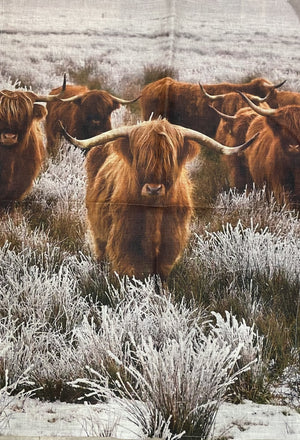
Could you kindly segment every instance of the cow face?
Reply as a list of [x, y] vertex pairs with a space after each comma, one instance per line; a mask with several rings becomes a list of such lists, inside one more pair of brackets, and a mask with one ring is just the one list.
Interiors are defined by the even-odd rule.
[[275, 135], [280, 133], [281, 145], [287, 156], [291, 158], [292, 161], [296, 161], [299, 165], [300, 157], [300, 106], [292, 105], [277, 109], [271, 117], [267, 118], [269, 124], [272, 128]]
[[86, 93], [82, 96], [78, 97], [73, 103], [78, 106], [80, 112], [85, 135], [87, 138], [95, 136], [111, 129], [111, 124], [110, 117], [113, 110], [119, 108], [120, 104], [116, 101], [105, 91], [94, 90]]
[[114, 142], [115, 148], [130, 165], [135, 175], [136, 180], [139, 187], [140, 194], [145, 201], [153, 202], [166, 196], [176, 183], [179, 176], [186, 161], [193, 159], [199, 151], [199, 146], [196, 142], [185, 140], [181, 132], [169, 124], [165, 121], [153, 121], [152, 127], [139, 126], [130, 134], [129, 138], [123, 138]]
[[30, 92], [12, 91], [3, 90], [5, 91], [0, 92], [0, 145], [9, 147], [17, 144], [22, 141], [26, 134], [34, 119], [41, 119], [46, 116], [47, 111], [43, 106], [33, 103]]

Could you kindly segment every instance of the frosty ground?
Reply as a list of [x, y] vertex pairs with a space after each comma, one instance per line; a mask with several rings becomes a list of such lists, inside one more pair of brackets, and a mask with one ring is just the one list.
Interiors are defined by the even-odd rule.
[[[2, 435], [19, 436], [49, 436], [104, 437], [107, 431], [111, 432], [111, 427], [117, 425], [110, 436], [120, 439], [140, 439], [140, 433], [136, 426], [128, 421], [121, 410], [114, 406], [100, 405], [77, 405], [58, 402], [54, 403], [40, 402], [34, 399], [29, 399], [15, 403], [14, 408], [7, 420], [8, 426], [1, 431]], [[263, 405], [244, 400], [243, 404], [237, 405], [226, 403], [222, 404], [217, 415], [211, 438], [219, 438], [239, 440], [298, 440], [300, 435], [300, 415], [296, 410], [284, 405]]]

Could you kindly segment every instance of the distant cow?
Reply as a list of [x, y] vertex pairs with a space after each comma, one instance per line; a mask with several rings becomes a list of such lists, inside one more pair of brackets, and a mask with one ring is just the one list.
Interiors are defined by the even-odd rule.
[[[220, 117], [220, 122], [216, 133], [215, 140], [225, 145], [234, 147], [245, 142], [247, 130], [254, 118], [258, 117], [257, 113], [252, 109], [248, 105], [240, 95], [240, 97], [248, 107], [242, 107], [233, 115], [229, 115], [221, 112], [213, 107]], [[229, 183], [230, 187], [234, 187], [243, 192], [246, 186], [252, 187], [253, 182], [248, 167], [244, 152], [238, 153], [240, 154], [222, 156], [222, 160], [225, 165], [227, 170]], [[260, 106], [264, 108], [269, 108], [268, 104], [261, 101]]]
[[257, 138], [245, 153], [250, 173], [253, 180], [257, 186], [261, 187], [266, 184], [267, 188], [274, 193], [278, 200], [282, 200], [284, 196], [290, 202], [291, 206], [299, 208], [300, 204], [300, 106], [296, 105], [292, 105], [281, 107], [277, 109], [264, 109], [257, 106], [246, 97], [244, 97], [253, 110], [257, 112], [259, 116], [252, 121], [246, 135], [246, 139], [250, 139], [254, 133], [259, 133]]
[[[60, 98], [61, 94], [43, 96], [27, 91], [13, 90], [15, 91], [3, 90], [0, 93], [0, 206], [8, 205], [10, 202], [23, 199], [30, 190], [36, 177], [39, 174], [44, 157], [45, 151], [41, 130], [39, 125], [41, 120], [46, 116], [47, 110], [38, 102], [49, 102]], [[65, 86], [65, 77], [64, 82], [63, 91]]]
[[112, 268], [121, 274], [134, 275], [140, 278], [149, 274], [157, 274], [164, 280], [180, 256], [188, 239], [190, 219], [193, 211], [192, 186], [187, 174], [186, 163], [192, 160], [199, 152], [199, 144], [226, 154], [234, 154], [247, 146], [247, 144], [236, 148], [229, 148], [218, 143], [206, 136], [193, 130], [170, 124], [166, 119], [160, 119], [129, 127], [122, 127], [87, 140], [79, 141], [64, 133], [69, 141], [82, 148], [94, 148], [88, 153], [86, 161], [87, 181], [86, 202], [89, 226], [93, 236], [95, 252], [98, 260], [102, 261], [106, 254], [112, 264]]
[[[64, 99], [47, 105], [48, 114], [46, 120], [47, 149], [49, 153], [54, 153], [57, 151], [61, 132], [58, 122], [60, 120], [71, 135], [80, 139], [90, 138], [111, 129], [111, 113], [122, 104], [129, 104], [135, 102], [139, 97], [132, 100], [125, 100], [118, 98], [103, 90], [89, 90], [86, 86], [71, 85], [67, 85], [64, 95]], [[51, 91], [50, 94], [56, 94], [62, 90], [58, 88]]]
[[[199, 131], [213, 138], [216, 132], [219, 121], [219, 117], [209, 106], [210, 102], [205, 95], [199, 88], [199, 84], [194, 84], [176, 81], [169, 77], [166, 77], [155, 82], [149, 84], [142, 90], [141, 99], [142, 117], [146, 120], [151, 117], [155, 119], [161, 116], [167, 118], [169, 122]], [[283, 84], [274, 85], [267, 80], [262, 78], [257, 78], [247, 83], [236, 84], [228, 83], [223, 83], [211, 85], [204, 85], [205, 90], [212, 95], [222, 94], [240, 91], [261, 97], [265, 97], [271, 90]]]

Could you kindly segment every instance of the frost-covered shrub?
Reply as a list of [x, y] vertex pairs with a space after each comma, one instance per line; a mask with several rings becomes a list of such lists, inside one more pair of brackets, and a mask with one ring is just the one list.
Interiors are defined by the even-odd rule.
[[111, 306], [102, 306], [94, 311], [92, 321], [86, 319], [76, 329], [77, 342], [89, 366], [96, 369], [111, 369], [111, 373], [118, 368], [107, 353], [112, 352], [127, 365], [127, 359], [130, 355], [132, 334], [137, 342], [147, 334], [158, 348], [167, 340], [177, 340], [178, 334], [189, 334], [199, 331], [199, 325], [205, 321], [205, 314], [198, 310], [191, 310], [184, 303], [178, 304], [174, 303], [168, 295], [156, 295], [154, 281], [150, 278], [142, 282], [138, 280], [130, 280], [126, 278], [119, 279], [119, 289], [107, 283], [107, 294], [110, 300]]
[[49, 233], [40, 228], [31, 228], [25, 216], [21, 212], [16, 209], [13, 213], [2, 214], [1, 219], [0, 244], [4, 247], [6, 246], [14, 250], [22, 250], [26, 248], [33, 248], [42, 252], [46, 250], [50, 240], [49, 237]]
[[50, 204], [56, 211], [74, 211], [80, 216], [84, 216], [85, 211], [84, 206], [85, 184], [84, 156], [80, 150], [64, 142], [57, 158], [48, 158], [46, 168], [39, 178], [37, 183], [32, 192], [31, 198], [42, 204], [45, 208]]
[[[9, 243], [0, 250], [1, 267], [0, 272], [0, 334], [10, 345], [3, 358], [4, 367], [0, 372], [0, 380], [3, 380], [4, 368], [8, 370], [10, 380], [16, 380], [19, 376], [28, 366], [32, 365], [30, 376], [35, 386], [43, 388], [39, 395], [49, 399], [60, 398], [71, 399], [71, 395], [67, 389], [66, 382], [81, 375], [85, 364], [80, 351], [76, 350], [73, 331], [92, 311], [91, 303], [82, 296], [68, 258], [63, 259], [59, 248], [48, 247], [44, 252], [37, 252], [30, 248], [26, 248], [18, 252], [9, 249]], [[72, 262], [73, 267], [75, 262], [73, 257]]]
[[[168, 339], [158, 350], [156, 345], [150, 337], [142, 337], [137, 345], [133, 334], [131, 339], [132, 349], [131, 358], [127, 359], [127, 366], [110, 351], [109, 355], [124, 368], [130, 380], [125, 382], [117, 372], [117, 378], [111, 378], [114, 387], [107, 387], [109, 375], [97, 373], [96, 382], [80, 380], [76, 381], [73, 385], [86, 386], [92, 394], [101, 399], [105, 398], [115, 400], [130, 414], [129, 419], [142, 427], [145, 435], [162, 437], [162, 429], [167, 427], [173, 434], [180, 434], [184, 432], [190, 435], [197, 435], [201, 438], [207, 438], [220, 402], [227, 388], [234, 380], [236, 374], [241, 374], [241, 369], [236, 373], [232, 373], [240, 352], [241, 346], [234, 349], [229, 345], [221, 344], [219, 340], [210, 335], [203, 337], [199, 340], [192, 335], [185, 337], [180, 332], [176, 340]], [[134, 382], [135, 386], [130, 385]]]
[[300, 235], [299, 215], [294, 211], [288, 210], [286, 206], [279, 205], [274, 196], [267, 193], [266, 188], [259, 189], [254, 186], [251, 190], [247, 189], [242, 193], [232, 189], [226, 192], [221, 192], [216, 201], [213, 214], [216, 220], [212, 220], [211, 228], [215, 221], [221, 224], [231, 223], [235, 224], [239, 221], [244, 227], [248, 227], [252, 224], [258, 225], [259, 228], [264, 229], [266, 226], [272, 232], [282, 235], [286, 234], [290, 235], [295, 234]]
[[16, 320], [2, 319], [0, 323], [0, 339], [5, 341], [9, 346], [2, 358], [3, 369], [11, 382], [18, 383], [18, 378], [22, 376], [22, 372], [30, 366], [27, 374], [28, 378], [25, 389], [39, 396], [49, 400], [60, 399], [67, 399], [71, 400], [74, 393], [70, 393], [68, 389], [67, 382], [71, 378], [75, 378], [83, 372], [83, 363], [75, 349], [72, 338], [65, 335], [58, 331], [50, 329], [47, 325], [33, 318], [24, 323], [20, 324]]
[[[45, 229], [51, 239], [59, 243], [65, 249], [72, 252], [79, 250], [83, 250], [87, 252], [89, 248], [86, 223], [85, 192], [85, 181], [84, 158], [82, 152], [63, 143], [63, 146], [57, 158], [49, 158], [44, 171], [40, 176], [32, 192], [26, 200], [26, 206], [28, 221], [32, 228], [36, 227]], [[30, 215], [33, 211], [35, 215]]]
[[[182, 280], [180, 287], [182, 295], [189, 296], [189, 290], [193, 292], [192, 296], [200, 301], [211, 310], [218, 311], [224, 316], [224, 310], [232, 310], [239, 320], [243, 318], [251, 326], [254, 322], [260, 334], [266, 336], [265, 343], [266, 347], [264, 354], [265, 362], [270, 358], [276, 359], [276, 368], [279, 372], [288, 365], [295, 342], [299, 336], [298, 320], [300, 251], [300, 243], [296, 220], [292, 216], [290, 220], [290, 230], [283, 234], [281, 228], [271, 231], [267, 228], [261, 229], [249, 219], [249, 227], [244, 227], [239, 220], [235, 226], [227, 224], [219, 231], [213, 232], [206, 230], [204, 234], [194, 233], [191, 240], [190, 244], [176, 270], [177, 290], [181, 276]], [[262, 380], [259, 388], [264, 394], [264, 385]]]
[[251, 399], [256, 401], [265, 399], [265, 397], [269, 392], [265, 377], [267, 368], [267, 363], [264, 354], [264, 336], [260, 336], [254, 324], [252, 326], [248, 326], [243, 318], [240, 323], [230, 312], [225, 311], [225, 319], [219, 313], [211, 312], [215, 319], [215, 321], [211, 328], [211, 330], [219, 340], [223, 339], [225, 344], [230, 344], [233, 348], [241, 345], [242, 347], [239, 358], [236, 364], [236, 369], [240, 369], [250, 364], [250, 367], [246, 373], [239, 376], [232, 386], [230, 392], [231, 396], [235, 401], [239, 401], [244, 398]]
[[56, 265], [55, 248], [53, 261], [51, 261], [51, 254], [37, 254], [29, 248], [17, 253], [4, 248], [0, 250], [1, 267], [0, 271], [1, 317], [9, 316], [12, 320], [16, 319], [20, 322], [26, 322], [30, 319], [34, 319], [44, 325], [46, 323], [53, 328], [58, 330], [62, 330], [67, 333], [77, 324], [88, 311], [88, 306], [78, 290], [76, 280], [68, 269], [68, 264], [62, 264], [57, 270]]
[[[230, 385], [234, 383], [238, 375], [247, 370], [257, 357], [261, 356], [261, 338], [256, 339], [254, 329], [246, 326], [245, 322], [240, 323], [229, 313], [226, 320], [215, 314], [217, 325], [210, 324], [205, 316], [197, 311], [186, 308], [184, 304], [174, 305], [170, 297], [155, 295], [153, 283], [149, 280], [144, 283], [134, 281], [121, 283], [120, 295], [122, 299], [118, 301], [116, 308], [102, 307], [98, 322], [98, 327], [85, 321], [76, 331], [78, 346], [87, 361], [89, 374], [96, 375], [96, 379], [79, 379], [73, 382], [73, 386], [87, 390], [87, 396], [115, 401], [125, 409], [130, 420], [142, 428], [145, 435], [166, 438], [182, 434], [198, 436], [203, 439], [208, 437], [218, 407]], [[116, 289], [113, 289], [113, 303], [117, 297]]]
[[224, 343], [232, 346], [232, 348], [242, 345], [240, 356], [238, 363], [241, 368], [255, 361], [255, 365], [250, 368], [259, 369], [262, 361], [262, 354], [264, 337], [259, 335], [253, 324], [251, 327], [247, 325], [244, 319], [240, 322], [230, 313], [226, 310], [224, 319], [220, 313], [211, 312], [215, 319], [215, 324], [210, 324], [212, 333], [220, 340], [224, 339]]
[[[76, 348], [74, 342], [73, 329], [90, 313], [90, 307], [87, 301], [82, 297], [77, 285], [76, 280], [68, 269], [68, 263], [62, 264], [57, 271], [53, 271], [52, 262], [47, 261], [49, 255], [43, 254], [45, 262], [41, 262], [37, 256], [24, 251], [17, 254], [9, 249], [1, 256], [0, 293], [1, 300], [0, 315], [0, 335], [9, 344], [9, 348], [5, 353], [2, 360], [4, 367], [0, 373], [0, 380], [3, 380], [4, 369], [9, 371], [9, 380], [15, 381], [28, 366], [32, 366], [29, 376], [34, 387], [42, 388], [37, 395], [49, 399], [71, 399], [74, 392], [70, 393], [66, 384], [71, 378], [75, 378], [82, 373], [85, 363]], [[37, 258], [34, 265], [33, 258]]]
[[239, 221], [235, 228], [230, 224], [224, 226], [222, 231], [216, 232], [207, 232], [205, 237], [196, 234], [191, 256], [193, 265], [196, 269], [199, 262], [205, 262], [205, 266], [213, 269], [216, 274], [220, 271], [232, 273], [250, 274], [256, 272], [267, 274], [271, 278], [276, 271], [283, 271], [291, 280], [299, 278], [300, 244], [298, 237], [291, 234], [283, 236], [271, 233], [267, 228], [260, 231], [253, 224], [245, 229]]

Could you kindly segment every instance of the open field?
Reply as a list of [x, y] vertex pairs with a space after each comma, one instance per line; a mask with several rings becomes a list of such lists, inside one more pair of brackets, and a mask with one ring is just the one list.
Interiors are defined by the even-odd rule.
[[272, 82], [287, 78], [286, 88], [299, 91], [300, 81], [297, 66], [299, 62], [298, 40], [299, 22], [291, 7], [283, 0], [275, 3], [270, 0], [245, 2], [234, 0], [225, 12], [222, 0], [214, 2], [186, 0], [183, 6], [175, 1], [152, 2], [136, 8], [137, 2], [130, 0], [123, 9], [119, 1], [109, 3], [100, 1], [72, 2], [72, 8], [65, 2], [51, 2], [47, 5], [37, 1], [28, 2], [14, 1], [15, 7], [2, 6], [1, 23], [1, 74], [24, 80], [29, 85], [46, 91], [60, 84], [62, 71], [71, 63], [80, 68], [90, 59], [95, 65], [95, 74], [107, 74], [107, 85], [113, 88], [115, 93], [120, 93], [127, 83], [139, 82], [145, 65], [172, 65], [178, 72], [178, 80], [207, 83], [228, 80], [236, 80], [255, 75], [267, 76]]
[[[85, 176], [83, 155], [64, 141], [58, 157], [48, 158], [32, 192], [12, 210], [1, 212], [0, 250], [0, 434], [11, 434], [9, 415], [24, 408], [33, 413], [30, 395], [52, 404], [57, 401], [75, 404], [80, 398], [90, 403], [117, 402], [133, 421], [135, 434], [174, 439], [185, 430], [188, 438], [244, 439], [251, 422], [245, 423], [240, 430], [226, 430], [229, 408], [246, 400], [259, 404], [286, 404], [290, 409], [294, 421], [287, 423], [286, 439], [293, 440], [300, 431], [299, 401], [300, 275], [300, 226], [298, 213], [280, 205], [262, 189], [239, 194], [225, 186], [221, 166], [200, 156], [190, 167], [195, 189], [196, 214], [193, 219], [191, 239], [181, 259], [172, 272], [165, 290], [157, 296], [151, 278], [142, 281], [123, 279], [109, 272], [109, 264], [99, 268], [92, 255], [85, 217]], [[96, 84], [118, 96], [129, 99], [137, 95], [144, 85], [147, 73], [168, 68], [181, 81], [212, 83], [228, 80], [239, 81], [260, 75], [276, 82], [287, 79], [283, 89], [300, 91], [299, 21], [290, 5], [284, 0], [229, 1], [210, 1], [200, 0], [139, 2], [135, 0], [103, 1], [63, 1], [13, 0], [9, 6], [2, 0], [0, 23], [0, 89], [29, 88], [38, 93], [46, 93], [61, 84], [63, 72], [67, 72], [68, 82]], [[129, 436], [117, 430], [118, 421], [114, 419], [111, 427], [100, 425], [96, 410], [86, 416], [85, 434]], [[111, 115], [114, 127], [140, 120], [140, 111], [137, 105], [130, 108], [122, 107]], [[260, 426], [256, 434], [269, 440], [283, 434], [280, 429], [264, 434]], [[213, 422], [220, 406], [223, 419], [212, 432]], [[289, 410], [285, 407], [280, 413], [281, 424]], [[82, 426], [72, 435], [84, 435]]]

